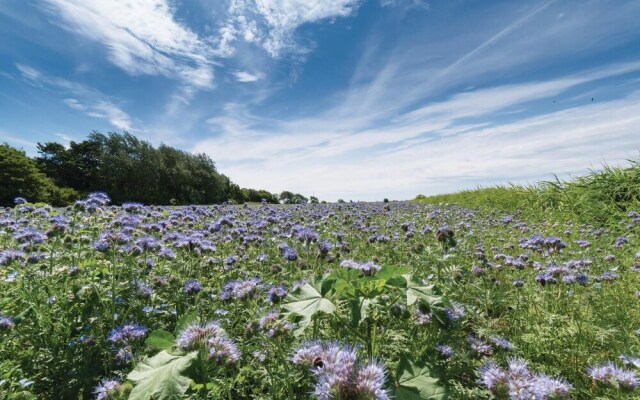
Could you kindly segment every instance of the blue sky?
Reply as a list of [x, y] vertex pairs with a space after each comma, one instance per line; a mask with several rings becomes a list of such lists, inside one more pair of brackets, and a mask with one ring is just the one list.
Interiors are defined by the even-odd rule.
[[506, 182], [533, 182], [555, 173], [565, 177], [607, 164], [620, 165], [640, 155], [640, 1], [607, 0], [505, 1], [419, 0], [30, 0], [0, 2], [0, 139], [34, 154], [36, 142], [82, 140], [90, 131], [128, 131], [144, 139], [210, 155], [220, 171], [242, 186], [278, 191], [286, 189], [329, 200], [409, 199], [420, 193], [431, 194]]

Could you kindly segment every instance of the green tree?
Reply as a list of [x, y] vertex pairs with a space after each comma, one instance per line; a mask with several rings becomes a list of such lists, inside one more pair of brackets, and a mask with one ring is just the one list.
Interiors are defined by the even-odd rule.
[[279, 196], [280, 201], [284, 204], [306, 204], [309, 200], [304, 196], [300, 194], [291, 192], [292, 191], [283, 191]]
[[284, 204], [292, 204], [295, 194], [289, 191], [282, 191], [279, 196], [279, 200]]
[[[36, 160], [39, 168], [59, 186], [71, 187], [85, 194], [94, 191], [107, 191], [115, 204], [127, 201], [138, 201], [148, 204], [209, 204], [220, 203], [230, 200], [237, 203], [266, 201], [270, 203], [278, 203], [278, 197], [265, 190], [242, 189], [228, 178], [217, 171], [214, 161], [205, 154], [193, 154], [162, 144], [157, 148], [127, 132], [103, 134], [94, 130], [83, 142], [73, 142], [67, 147], [55, 142], [39, 143], [38, 148], [40, 155]], [[291, 203], [303, 203], [307, 201], [303, 195], [291, 193]]]
[[43, 173], [38, 168], [36, 162], [28, 157], [25, 152], [14, 148], [5, 143], [0, 145], [0, 205], [7, 206], [11, 205], [16, 197], [23, 197], [32, 202], [49, 202], [55, 205], [63, 205], [74, 198], [76, 193], [69, 189], [60, 189]]
[[86, 140], [82, 142], [71, 142], [68, 148], [58, 143], [53, 142], [41, 143], [37, 145], [40, 155], [36, 160], [39, 168], [59, 186], [72, 187], [80, 191], [85, 192], [100, 190], [100, 182], [98, 181], [100, 170], [102, 150], [100, 142], [93, 140]]

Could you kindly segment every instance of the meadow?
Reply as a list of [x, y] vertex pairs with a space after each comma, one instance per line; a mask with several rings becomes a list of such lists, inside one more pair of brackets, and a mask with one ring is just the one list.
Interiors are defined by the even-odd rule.
[[[629, 198], [603, 200], [604, 210], [593, 199], [614, 196], [621, 183], [608, 190], [584, 183], [582, 193], [572, 183], [557, 185], [545, 203], [536, 188], [526, 198], [522, 188], [487, 189], [443, 197], [423, 197], [411, 202], [282, 205], [146, 206], [130, 202], [114, 207], [105, 193], [94, 193], [64, 209], [17, 199], [15, 207], [0, 209], [0, 399], [90, 398], [105, 399], [401, 399], [638, 399], [640, 356], [640, 211], [634, 191]], [[637, 166], [621, 172], [628, 178]]]

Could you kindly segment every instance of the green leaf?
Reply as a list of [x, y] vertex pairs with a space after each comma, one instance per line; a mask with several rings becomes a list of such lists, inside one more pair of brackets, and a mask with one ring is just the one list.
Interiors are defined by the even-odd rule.
[[137, 365], [135, 369], [126, 377], [136, 384], [130, 393], [129, 400], [147, 400], [151, 399], [158, 400], [180, 399], [189, 387], [192, 381], [189, 377], [181, 375], [192, 363], [196, 358], [198, 352], [192, 352], [185, 355], [176, 356], [163, 351], [152, 357], [147, 358]]
[[[348, 299], [357, 296], [357, 283], [360, 278], [361, 272], [357, 270], [345, 268], [339, 268], [327, 276], [324, 280], [322, 287], [325, 289], [330, 289], [336, 297]], [[331, 282], [329, 288], [326, 284], [326, 282]], [[323, 294], [329, 290], [324, 290]]]
[[162, 350], [166, 350], [170, 349], [175, 346], [175, 339], [173, 335], [169, 332], [162, 330], [155, 330], [150, 333], [149, 337], [145, 341], [146, 346], [152, 346], [158, 349]]
[[384, 265], [379, 271], [374, 274], [377, 279], [391, 280], [397, 278], [401, 278], [405, 274], [411, 272], [411, 269], [406, 267], [399, 267], [388, 265]]
[[362, 279], [356, 283], [358, 283], [358, 290], [367, 298], [372, 299], [376, 297], [383, 292], [384, 286], [385, 288], [386, 281], [382, 279], [372, 279], [366, 278], [368, 279]]
[[314, 315], [320, 312], [331, 314], [336, 310], [335, 304], [330, 300], [322, 296], [320, 292], [322, 284], [322, 280], [312, 280], [286, 297], [282, 306], [285, 317], [297, 317], [298, 321], [298, 326], [294, 332], [296, 336], [301, 335], [306, 327], [310, 324]]
[[435, 317], [440, 323], [445, 324], [447, 320], [446, 313], [446, 306], [450, 304], [448, 298], [437, 293], [434, 285], [425, 285], [409, 275], [405, 275], [407, 282], [406, 296], [407, 300], [407, 306], [410, 306], [419, 301], [427, 306], [433, 312]]
[[433, 376], [430, 367], [423, 363], [415, 363], [404, 357], [400, 361], [397, 371], [397, 382], [394, 391], [396, 400], [442, 400], [448, 397], [446, 389], [440, 385], [438, 378]]
[[361, 306], [359, 314], [360, 314], [360, 322], [364, 321], [369, 315], [370, 314], [369, 309], [373, 306], [378, 303], [378, 299], [364, 299]]
[[434, 290], [434, 285], [426, 285], [409, 275], [403, 275], [407, 281], [407, 288], [406, 292], [407, 306], [411, 306], [417, 302], [415, 301], [422, 300], [429, 305], [442, 303], [443, 299], [441, 295], [436, 294]]

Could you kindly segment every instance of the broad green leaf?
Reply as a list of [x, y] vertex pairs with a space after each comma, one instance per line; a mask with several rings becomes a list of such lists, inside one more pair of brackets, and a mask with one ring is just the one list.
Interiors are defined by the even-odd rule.
[[397, 370], [397, 382], [393, 392], [397, 400], [442, 400], [447, 398], [447, 392], [445, 388], [440, 385], [438, 378], [433, 376], [430, 368], [423, 363], [415, 363], [404, 357], [400, 360]]
[[364, 299], [361, 306], [360, 311], [360, 322], [361, 322], [366, 319], [369, 315], [369, 310], [371, 306], [377, 303], [377, 299]]
[[372, 299], [381, 294], [385, 286], [386, 281], [382, 279], [363, 279], [358, 282], [358, 288], [361, 293], [367, 298]]
[[419, 301], [427, 306], [434, 314], [437, 320], [444, 324], [447, 321], [445, 309], [449, 302], [447, 298], [437, 293], [434, 285], [425, 285], [409, 275], [405, 275], [407, 282], [406, 296], [407, 300], [407, 306], [410, 306]]
[[192, 381], [189, 377], [181, 375], [192, 363], [196, 358], [198, 352], [192, 352], [185, 355], [172, 355], [163, 351], [152, 357], [147, 358], [137, 365], [133, 371], [126, 377], [135, 384], [130, 394], [129, 400], [166, 400], [181, 399], [183, 394], [187, 391]]
[[403, 275], [407, 281], [407, 288], [406, 292], [407, 306], [410, 306], [416, 303], [416, 301], [421, 300], [430, 305], [441, 304], [443, 300], [442, 296], [439, 295], [434, 292], [434, 285], [426, 285], [409, 275]]
[[169, 332], [162, 330], [155, 330], [150, 333], [149, 337], [145, 341], [146, 346], [152, 346], [158, 349], [162, 350], [166, 350], [170, 349], [175, 346], [175, 339], [173, 335]]
[[286, 297], [282, 307], [286, 317], [292, 316], [299, 317], [297, 329], [293, 332], [296, 336], [301, 335], [306, 327], [310, 324], [314, 315], [320, 312], [331, 314], [336, 310], [335, 304], [330, 300], [321, 295], [320, 290], [322, 284], [322, 280], [312, 280]]
[[389, 286], [399, 288], [406, 288], [407, 284], [407, 283], [406, 279], [402, 276], [398, 276], [387, 279], [386, 284]]
[[406, 267], [400, 267], [387, 265], [382, 267], [379, 271], [375, 273], [375, 277], [378, 279], [390, 280], [395, 278], [399, 278], [408, 273], [411, 272], [411, 269]]
[[337, 279], [334, 283], [332, 287], [336, 296], [347, 299], [351, 298], [355, 298], [357, 295], [356, 287], [352, 284], [354, 283], [343, 279]]
[[[351, 298], [356, 296], [357, 292], [356, 288], [357, 282], [360, 278], [361, 272], [357, 270], [345, 268], [339, 268], [326, 277], [323, 283], [323, 289], [329, 289], [333, 291], [334, 295], [340, 298]], [[326, 286], [326, 282], [331, 282], [330, 286]]]

